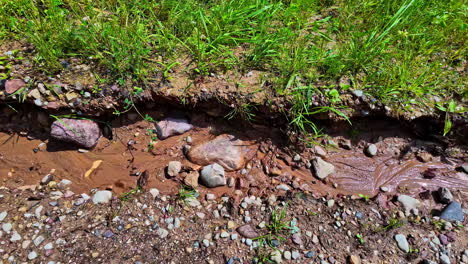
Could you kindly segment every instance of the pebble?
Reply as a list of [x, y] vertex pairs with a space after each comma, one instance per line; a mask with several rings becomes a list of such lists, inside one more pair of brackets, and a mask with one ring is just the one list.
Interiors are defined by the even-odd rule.
[[289, 191], [290, 189], [290, 187], [285, 184], [281, 184], [279, 185], [278, 186], [277, 184], [276, 189], [285, 191]]
[[359, 256], [355, 255], [351, 255], [349, 258], [349, 264], [361, 264], [361, 260]]
[[290, 251], [284, 251], [283, 256], [286, 260], [291, 260], [292, 255]]
[[246, 239], [245, 241], [246, 245], [251, 246], [253, 242], [251, 239]]
[[451, 264], [450, 258], [446, 255], [445, 254], [441, 254], [439, 260], [440, 258], [440, 264]]
[[173, 177], [177, 176], [181, 170], [182, 169], [182, 165], [181, 162], [177, 161], [170, 161], [167, 167], [167, 172], [168, 176]]
[[48, 250], [53, 249], [53, 244], [51, 243], [47, 243], [44, 247], [45, 250]]
[[259, 235], [254, 228], [250, 225], [245, 225], [238, 227], [236, 230], [240, 235], [246, 238], [255, 238], [259, 236]]
[[374, 144], [370, 144], [366, 149], [366, 154], [371, 157], [375, 157], [373, 156], [377, 155], [377, 150], [378, 152], [377, 146]]
[[461, 166], [461, 168], [464, 172], [468, 174], [468, 164], [465, 164]]
[[419, 208], [420, 202], [420, 201], [414, 198], [407, 195], [399, 195], [397, 199], [403, 206], [404, 207], [406, 212], [410, 212], [412, 210], [417, 209], [418, 206]]
[[158, 197], [160, 193], [158, 189], [154, 188], [151, 188], [149, 191], [149, 192], [152, 196], [154, 198]]
[[169, 232], [169, 231], [163, 228], [159, 228], [157, 231], [158, 234], [160, 238], [164, 238], [168, 236]]
[[15, 231], [14, 231], [10, 239], [10, 241], [14, 242], [17, 241], [21, 240], [21, 235]]
[[40, 245], [45, 239], [42, 235], [41, 235], [37, 237], [33, 240], [34, 244], [36, 247]]
[[311, 161], [312, 166], [315, 176], [321, 180], [325, 179], [327, 177], [331, 174], [335, 172], [335, 168], [332, 164], [325, 161], [321, 158], [319, 157], [317, 157], [312, 160]]
[[210, 200], [215, 200], [216, 197], [215, 194], [209, 193], [207, 193], [205, 198], [209, 201]]
[[4, 211], [0, 213], [0, 222], [4, 220], [8, 214], [6, 211]]
[[333, 199], [331, 199], [327, 201], [327, 206], [330, 208], [334, 206], [335, 202]]
[[281, 263], [282, 263], [282, 259], [281, 252], [277, 250], [274, 250], [271, 254], [270, 258], [273, 262], [278, 264]]
[[7, 233], [9, 233], [12, 229], [12, 224], [10, 223], [4, 223], [2, 226], [2, 230], [6, 232]]
[[22, 242], [22, 248], [24, 249], [28, 248], [31, 242], [31, 240], [26, 240]]
[[231, 234], [231, 240], [237, 240], [238, 236], [237, 234]]
[[388, 192], [389, 190], [389, 188], [384, 186], [381, 186], [380, 189], [382, 192]]
[[399, 248], [406, 253], [408, 253], [410, 249], [409, 246], [408, 242], [405, 235], [401, 234], [397, 234], [396, 236], [395, 234], [395, 239]]
[[223, 238], [228, 238], [229, 237], [229, 233], [225, 231], [223, 231], [222, 233], [221, 231], [220, 237]]
[[291, 255], [292, 259], [296, 260], [300, 258], [300, 254], [297, 250], [293, 250]]
[[28, 255], [27, 258], [30, 260], [35, 260], [33, 259], [37, 258], [38, 255], [37, 254], [35, 251], [31, 251]]
[[203, 168], [201, 172], [200, 179], [201, 183], [207, 187], [212, 188], [220, 186], [226, 185], [226, 181], [224, 169], [221, 165], [215, 163], [204, 167]]
[[202, 241], [202, 242], [205, 247], [209, 247], [210, 244], [209, 240], [205, 239]]
[[311, 258], [315, 256], [315, 252], [311, 251], [309, 251], [305, 253], [305, 257], [307, 258]]
[[296, 233], [292, 235], [292, 240], [295, 244], [300, 245], [304, 242], [302, 242], [301, 235], [298, 233]]

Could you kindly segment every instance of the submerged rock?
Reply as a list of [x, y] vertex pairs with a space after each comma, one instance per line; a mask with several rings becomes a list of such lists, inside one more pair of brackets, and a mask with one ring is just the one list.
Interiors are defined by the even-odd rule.
[[217, 163], [229, 171], [238, 170], [245, 166], [246, 159], [245, 155], [248, 151], [247, 144], [231, 135], [224, 134], [219, 136], [214, 139], [195, 146], [190, 149], [187, 154], [189, 160], [195, 164], [206, 165], [213, 163]]
[[216, 163], [212, 164], [204, 167], [201, 172], [200, 179], [201, 183], [206, 186], [212, 188], [220, 186], [226, 185], [226, 180], [223, 167]]
[[320, 157], [316, 157], [311, 161], [312, 163], [312, 167], [316, 177], [322, 180], [329, 176], [330, 174], [334, 173], [335, 169], [335, 167], [331, 164], [325, 161], [321, 158]]
[[454, 201], [449, 204], [449, 205], [445, 207], [441, 213], [440, 218], [442, 219], [454, 221], [458, 221], [462, 222], [464, 219], [464, 215], [463, 210], [460, 203]]
[[73, 119], [64, 118], [54, 121], [51, 127], [51, 137], [57, 140], [68, 142], [79, 146], [85, 148], [90, 148], [94, 147], [97, 143], [101, 135], [101, 132], [97, 123], [91, 120]]
[[170, 117], [163, 120], [162, 120], [156, 124], [156, 129], [157, 135], [159, 139], [165, 139], [172, 136], [176, 135], [180, 135], [192, 129], [193, 127], [188, 121], [187, 119], [183, 118], [172, 118]]

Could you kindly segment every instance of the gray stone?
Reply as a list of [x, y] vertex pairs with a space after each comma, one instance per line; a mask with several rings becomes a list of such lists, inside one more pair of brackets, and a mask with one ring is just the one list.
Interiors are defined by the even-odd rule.
[[101, 135], [101, 132], [97, 123], [91, 120], [73, 119], [64, 118], [54, 121], [51, 127], [51, 137], [57, 140], [71, 143], [79, 146], [85, 148], [90, 148], [94, 147], [97, 143]]
[[399, 248], [406, 253], [408, 253], [410, 250], [409, 244], [407, 240], [405, 235], [401, 234], [397, 234], [396, 236], [395, 234], [395, 239]]
[[351, 92], [354, 94], [352, 95], [355, 95], [357, 97], [362, 97], [363, 95], [363, 91], [361, 90], [355, 90]]
[[443, 219], [453, 221], [458, 221], [462, 222], [464, 219], [464, 214], [460, 203], [454, 201], [445, 207], [441, 213], [440, 218]]
[[301, 255], [300, 254], [297, 250], [293, 250], [295, 251], [292, 251], [292, 256], [291, 256], [293, 260], [295, 260], [299, 259]]
[[286, 260], [291, 260], [292, 255], [290, 251], [284, 251], [283, 256]]
[[450, 258], [446, 255], [445, 254], [441, 254], [439, 260], [440, 260], [440, 264], [451, 264]]
[[21, 240], [21, 238], [22, 238], [20, 234], [15, 231], [14, 231], [12, 235], [10, 240], [11, 242], [15, 242]]
[[45, 239], [42, 235], [40, 235], [34, 239], [33, 242], [36, 247], [40, 245]]
[[375, 144], [370, 144], [366, 149], [366, 154], [371, 157], [372, 157], [376, 155], [377, 155], [378, 150]]
[[94, 204], [107, 203], [111, 200], [112, 196], [112, 192], [107, 190], [99, 190], [101, 191], [97, 191], [93, 196], [92, 200]]
[[12, 224], [10, 223], [4, 223], [2, 226], [2, 230], [6, 232], [7, 233], [9, 233], [12, 229]]
[[160, 238], [164, 238], [168, 236], [169, 232], [169, 231], [163, 228], [159, 228], [157, 231], [158, 234]]
[[218, 164], [216, 163], [210, 165], [203, 167], [203, 168], [201, 172], [200, 179], [201, 183], [207, 187], [213, 188], [216, 187], [226, 185], [226, 179], [224, 174], [224, 168]]
[[182, 168], [182, 166], [181, 162], [177, 161], [170, 161], [167, 168], [167, 173], [170, 177], [174, 177], [178, 175]]
[[438, 194], [439, 196], [440, 202], [447, 204], [453, 201], [453, 196], [449, 189], [444, 187], [440, 187], [438, 190]]
[[183, 118], [175, 118], [169, 117], [163, 120], [162, 120], [156, 124], [156, 129], [157, 135], [159, 139], [165, 139], [172, 136], [179, 135], [180, 135], [192, 129], [193, 127], [188, 121], [187, 119]]
[[321, 158], [319, 157], [315, 157], [312, 161], [311, 159], [312, 167], [316, 177], [322, 180], [329, 176], [331, 174], [335, 172], [335, 169], [333, 165], [325, 161]]
[[37, 258], [38, 254], [34, 251], [31, 251], [28, 255], [27, 257], [29, 260], [33, 260]]
[[0, 213], [0, 222], [4, 220], [8, 214], [6, 211], [4, 211]]
[[270, 258], [272, 262], [277, 264], [282, 263], [282, 259], [281, 252], [277, 250], [274, 250], [271, 254]]
[[463, 164], [461, 167], [461, 168], [464, 172], [468, 174], [468, 164]]
[[276, 188], [276, 189], [285, 191], [289, 191], [290, 189], [290, 187], [288, 185], [284, 184], [279, 184], [281, 185], [277, 185]]
[[154, 188], [151, 188], [149, 191], [149, 193], [153, 196], [151, 197], [155, 198], [160, 195], [158, 194], [160, 193], [158, 189]]
[[400, 202], [403, 206], [405, 208], [406, 212], [410, 212], [412, 210], [417, 209], [420, 205], [420, 201], [414, 198], [407, 195], [399, 195], [398, 198], [398, 202]]

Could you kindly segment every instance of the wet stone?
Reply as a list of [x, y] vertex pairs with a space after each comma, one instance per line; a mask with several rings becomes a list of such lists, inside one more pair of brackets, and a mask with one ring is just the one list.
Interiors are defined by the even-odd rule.
[[189, 160], [194, 163], [200, 165], [208, 165], [212, 163], [217, 163], [228, 171], [233, 171], [241, 169], [244, 167], [246, 160], [245, 156], [249, 151], [248, 147], [246, 147], [247, 143], [240, 140], [231, 135], [223, 134], [214, 139], [192, 147], [187, 154]]
[[162, 120], [156, 124], [156, 129], [157, 135], [159, 139], [165, 139], [172, 136], [179, 135], [180, 135], [192, 129], [193, 127], [188, 121], [187, 119], [183, 118], [172, 118], [170, 117], [163, 120]]
[[63, 118], [58, 120], [54, 121], [51, 127], [51, 137], [57, 140], [71, 143], [81, 147], [88, 148], [94, 147], [97, 143], [101, 135], [100, 129], [97, 123], [91, 120], [71, 119]]

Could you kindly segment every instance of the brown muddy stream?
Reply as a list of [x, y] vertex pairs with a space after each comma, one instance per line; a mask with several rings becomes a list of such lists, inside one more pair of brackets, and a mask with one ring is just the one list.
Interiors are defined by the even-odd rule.
[[[359, 194], [374, 196], [385, 186], [389, 192], [418, 193], [427, 190], [433, 190], [443, 186], [468, 192], [468, 175], [455, 169], [464, 162], [462, 158], [447, 158], [442, 155], [431, 155], [432, 160], [423, 162], [415, 157], [415, 153], [429, 152], [437, 143], [418, 140], [412, 137], [393, 120], [380, 120], [373, 131], [365, 130], [366, 122], [354, 126], [355, 130], [362, 129], [358, 136], [351, 139], [352, 148], [326, 147], [327, 155], [323, 158], [335, 166], [335, 172], [322, 182], [315, 178], [306, 163], [315, 155], [312, 147], [301, 153], [301, 161], [293, 160], [295, 153], [285, 145], [284, 136], [276, 129], [256, 125], [232, 127], [223, 120], [217, 120], [203, 114], [188, 113], [194, 128], [184, 134], [157, 141], [152, 150], [148, 150], [149, 139], [148, 130], [154, 129], [154, 124], [141, 120], [134, 120], [127, 115], [116, 118], [112, 121], [112, 140], [102, 137], [94, 149], [86, 153], [79, 152], [77, 148], [66, 143], [55, 142], [48, 139], [48, 127], [31, 122], [19, 125], [2, 123], [2, 130], [11, 132], [0, 132], [0, 174], [1, 186], [18, 187], [28, 185], [37, 185], [44, 176], [52, 171], [56, 181], [67, 179], [72, 181], [71, 189], [76, 192], [89, 192], [91, 188], [110, 189], [117, 193], [122, 193], [130, 190], [136, 186], [137, 175], [146, 170], [149, 174], [148, 187], [156, 187], [163, 193], [176, 193], [183, 181], [184, 173], [174, 178], [167, 178], [165, 171], [167, 164], [174, 160], [181, 161], [185, 171], [198, 171], [202, 166], [190, 162], [184, 155], [184, 144], [194, 146], [213, 139], [218, 134], [231, 134], [245, 142], [250, 152], [244, 156], [247, 162], [244, 170], [227, 172], [225, 176], [234, 178], [232, 187], [226, 186], [210, 189], [200, 186], [199, 191], [204, 192], [210, 191], [219, 194], [232, 194], [237, 188], [247, 193], [259, 194], [279, 191], [276, 187], [281, 183], [299, 191], [309, 191], [318, 195]], [[363, 147], [370, 142], [376, 142], [379, 152], [377, 156], [371, 158], [364, 154]], [[347, 140], [341, 133], [342, 129], [338, 127], [331, 130], [332, 139], [336, 142]], [[96, 161], [103, 161], [88, 177], [84, 174], [91, 168]], [[147, 112], [156, 119], [160, 119], [164, 114], [153, 112]], [[432, 172], [431, 178], [424, 175], [428, 170]], [[191, 137], [191, 142], [187, 143], [187, 137]]]

